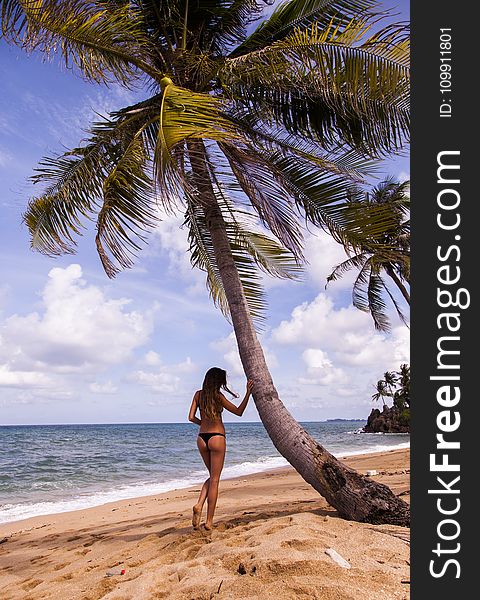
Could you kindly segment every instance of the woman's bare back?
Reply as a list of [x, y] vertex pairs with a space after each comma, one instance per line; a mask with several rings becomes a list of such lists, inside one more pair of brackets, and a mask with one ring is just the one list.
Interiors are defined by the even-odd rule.
[[[214, 418], [211, 418], [206, 415], [202, 409], [200, 402], [198, 402], [199, 412], [200, 410], [201, 424], [199, 433], [218, 433], [225, 434], [225, 430], [221, 414]], [[201, 390], [197, 391], [198, 397], [200, 400]]]

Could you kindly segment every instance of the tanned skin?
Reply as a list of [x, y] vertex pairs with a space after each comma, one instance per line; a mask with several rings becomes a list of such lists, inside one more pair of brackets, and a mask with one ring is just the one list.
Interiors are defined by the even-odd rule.
[[[197, 502], [193, 508], [192, 524], [194, 529], [199, 529], [202, 511], [206, 500], [207, 502], [207, 516], [204, 526], [207, 531], [212, 530], [215, 509], [217, 501], [220, 476], [223, 468], [226, 449], [225, 429], [222, 419], [221, 413], [213, 419], [206, 416], [200, 408], [199, 403], [201, 391], [199, 390], [194, 395], [188, 417], [189, 421], [200, 426], [199, 433], [219, 433], [224, 435], [212, 436], [208, 442], [208, 448], [206, 443], [201, 437], [197, 437], [197, 446], [209, 473], [208, 479], [204, 482]], [[247, 383], [245, 396], [239, 406], [234, 405], [219, 391], [219, 398], [224, 409], [237, 416], [242, 416], [245, 410], [252, 392], [254, 383], [250, 379]], [[197, 408], [200, 413], [200, 419], [196, 416]]]

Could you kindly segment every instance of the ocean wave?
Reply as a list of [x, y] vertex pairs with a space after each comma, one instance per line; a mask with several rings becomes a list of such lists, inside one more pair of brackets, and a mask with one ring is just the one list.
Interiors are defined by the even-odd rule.
[[[90, 508], [112, 502], [159, 494], [174, 490], [187, 488], [202, 482], [206, 479], [206, 470], [192, 472], [190, 477], [182, 479], [174, 479], [163, 482], [144, 482], [83, 495], [71, 499], [47, 502], [15, 504], [6, 504], [0, 507], [0, 523], [10, 522], [37, 516], [66, 512]], [[260, 457], [257, 461], [249, 461], [226, 467], [222, 474], [222, 479], [228, 479], [260, 472], [288, 465], [287, 461], [281, 457], [267, 457]]]
[[[6, 504], [0, 507], [0, 523], [12, 522], [32, 517], [73, 511], [90, 508], [118, 501], [159, 494], [175, 490], [187, 488], [203, 482], [206, 476], [206, 470], [192, 472], [189, 477], [178, 479], [173, 479], [162, 482], [141, 482], [87, 494], [83, 494], [70, 499], [32, 503]], [[263, 456], [255, 460], [247, 461], [225, 467], [222, 474], [222, 479], [229, 479], [244, 476], [286, 466], [290, 464], [281, 456]], [[405, 449], [410, 446], [409, 442], [392, 445], [378, 444], [353, 450], [333, 449], [329, 450], [336, 456], [343, 457], [400, 449]]]
[[405, 442], [403, 443], [386, 445], [378, 444], [365, 448], [361, 449], [357, 449], [353, 451], [349, 450], [345, 451], [340, 450], [335, 452], [335, 455], [343, 457], [383, 452], [394, 450], [406, 449], [410, 448], [410, 442]]
[[202, 478], [189, 477], [184, 479], [176, 479], [158, 483], [152, 482], [143, 482], [82, 495], [66, 500], [33, 503], [7, 504], [0, 506], [0, 523], [15, 521], [36, 516], [60, 513], [90, 508], [113, 502], [158, 494], [195, 485], [203, 480]]

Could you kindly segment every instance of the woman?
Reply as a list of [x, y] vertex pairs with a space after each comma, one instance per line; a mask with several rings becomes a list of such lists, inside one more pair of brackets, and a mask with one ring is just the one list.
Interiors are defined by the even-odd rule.
[[[220, 392], [221, 388], [228, 392], [234, 397], [239, 397], [228, 389], [226, 379], [226, 370], [214, 367], [207, 371], [204, 380], [202, 390], [197, 391], [193, 397], [188, 420], [200, 426], [197, 441], [197, 446], [210, 475], [208, 479], [203, 484], [197, 504], [193, 508], [192, 524], [195, 530], [199, 528], [203, 504], [208, 500], [207, 518], [204, 526], [206, 530], [212, 530], [213, 518], [217, 500], [220, 475], [223, 468], [226, 449], [226, 436], [221, 414], [224, 408], [237, 416], [242, 416], [247, 405], [253, 386], [253, 382], [249, 380], [244, 398], [238, 407], [232, 403]], [[198, 407], [200, 414], [200, 420], [195, 415]]]

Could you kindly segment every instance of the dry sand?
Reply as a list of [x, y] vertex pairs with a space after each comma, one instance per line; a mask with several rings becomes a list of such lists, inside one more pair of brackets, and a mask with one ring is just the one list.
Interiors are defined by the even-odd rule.
[[[401, 600], [409, 598], [409, 529], [387, 525], [377, 526], [346, 521], [338, 517], [335, 510], [289, 467], [251, 476], [222, 481], [216, 515], [216, 526], [212, 532], [191, 530], [191, 510], [199, 491], [198, 487], [108, 504], [90, 509], [29, 519], [0, 526], [0, 600], [153, 600], [162, 599], [183, 600], [236, 599]], [[373, 478], [388, 485], [405, 500], [409, 501], [409, 450], [395, 450], [387, 452], [347, 458], [344, 462], [364, 473], [370, 468], [380, 472]], [[331, 547], [351, 564], [351, 570], [338, 566], [324, 551]], [[112, 567], [126, 570], [123, 575], [105, 576]]]

